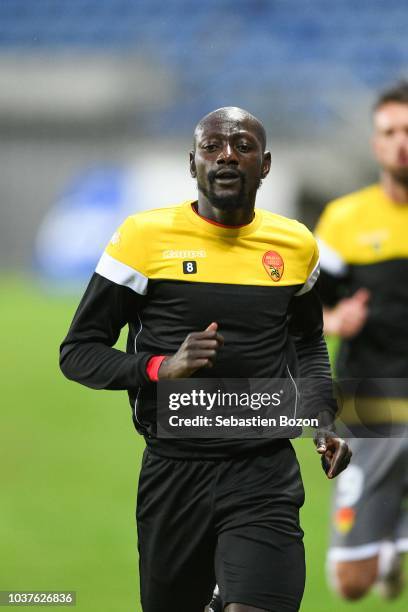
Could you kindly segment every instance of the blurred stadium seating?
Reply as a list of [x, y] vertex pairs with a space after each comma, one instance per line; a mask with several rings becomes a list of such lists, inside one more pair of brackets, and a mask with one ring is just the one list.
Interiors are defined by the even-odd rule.
[[173, 0], [169, 4], [158, 0], [3, 0], [0, 4], [0, 50], [86, 52], [142, 55], [151, 58], [177, 76], [178, 92], [167, 109], [152, 121], [158, 131], [173, 134], [186, 127], [186, 118], [198, 116], [210, 108], [237, 98], [253, 107], [256, 99], [257, 112], [267, 115], [268, 97], [285, 93], [286, 103], [281, 112], [298, 113], [300, 118], [327, 123], [336, 119], [336, 108], [327, 101], [327, 92], [339, 92], [342, 86], [378, 88], [406, 69], [408, 64], [408, 49], [406, 44], [407, 16], [405, 0], [384, 1], [380, 0], [339, 0], [333, 3], [326, 0], [209, 0], [195, 3], [187, 0]]
[[[408, 74], [407, 17], [406, 0], [236, 0], [172, 0], [168, 3], [158, 0], [0, 0], [0, 160], [4, 179], [0, 184], [0, 265], [20, 268], [30, 261], [36, 229], [65, 186], [85, 169], [100, 164], [140, 163], [131, 157], [153, 155], [160, 149], [173, 153], [175, 138], [179, 155], [188, 150], [193, 126], [202, 115], [225, 104], [246, 107], [265, 122], [276, 162], [298, 191], [299, 215], [312, 225], [320, 204], [375, 177], [368, 152], [369, 108], [376, 90]], [[291, 206], [281, 201], [277, 209], [291, 211]]]

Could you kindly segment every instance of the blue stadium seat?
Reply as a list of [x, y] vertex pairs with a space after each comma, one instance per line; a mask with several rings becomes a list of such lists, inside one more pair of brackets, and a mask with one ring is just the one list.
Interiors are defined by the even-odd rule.
[[327, 110], [311, 99], [326, 88], [341, 88], [338, 75], [345, 74], [367, 85], [376, 87], [405, 71], [408, 65], [406, 0], [338, 0], [332, 3], [322, 0], [305, 1], [291, 0], [209, 0], [192, 4], [191, 0], [172, 0], [169, 4], [159, 0], [0, 0], [0, 47], [3, 52], [23, 49], [88, 50], [93, 53], [106, 50], [137, 54], [150, 55], [179, 75], [184, 111], [179, 111], [178, 104], [169, 109], [165, 130], [176, 129], [179, 122], [185, 124], [186, 114], [197, 117], [203, 109], [220, 100], [245, 100], [249, 97], [245, 87], [259, 93], [283, 90], [290, 96], [302, 89], [303, 104], [309, 107], [313, 116], [320, 114], [325, 121]]

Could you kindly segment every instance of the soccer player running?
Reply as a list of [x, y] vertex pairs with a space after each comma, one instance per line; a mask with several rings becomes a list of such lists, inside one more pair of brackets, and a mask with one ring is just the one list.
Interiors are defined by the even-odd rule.
[[[377, 581], [384, 597], [395, 597], [402, 588], [400, 554], [408, 550], [408, 516], [406, 503], [408, 492], [408, 444], [406, 437], [408, 390], [408, 358], [408, 82], [403, 82], [382, 93], [375, 103], [373, 117], [373, 149], [381, 170], [379, 183], [339, 199], [328, 205], [316, 229], [321, 255], [321, 288], [323, 300], [327, 307], [325, 311], [325, 332], [339, 335], [342, 339], [337, 361], [337, 375], [354, 380], [354, 398], [345, 390], [342, 419], [362, 438], [349, 441], [353, 451], [353, 465], [338, 479], [333, 501], [332, 538], [328, 556], [330, 574], [334, 585], [345, 599], [358, 599], [364, 596]], [[391, 434], [396, 437], [376, 439], [365, 438]]]
[[[298, 511], [305, 498], [299, 468], [292, 446], [288, 439], [167, 439], [156, 437], [156, 380], [193, 377], [242, 378], [291, 378], [295, 374], [331, 385], [329, 363], [322, 332], [322, 310], [315, 283], [318, 273], [317, 245], [311, 233], [298, 222], [254, 208], [257, 190], [269, 171], [271, 161], [262, 124], [245, 110], [229, 107], [210, 112], [196, 127], [189, 171], [197, 183], [199, 200], [130, 216], [114, 234], [93, 275], [61, 349], [61, 368], [67, 377], [96, 389], [123, 389], [128, 390], [136, 429], [146, 438], [146, 447], [139, 482], [137, 513], [142, 607], [145, 612], [201, 612], [209, 601], [216, 581], [227, 612], [296, 612], [299, 608], [304, 588], [304, 551]], [[351, 455], [346, 443], [328, 430], [318, 431], [316, 443], [329, 478], [336, 477], [347, 465]], [[330, 423], [337, 408], [330, 391], [325, 400], [320, 393], [310, 394], [311, 410]], [[130, 327], [126, 354], [113, 348], [124, 325]]]

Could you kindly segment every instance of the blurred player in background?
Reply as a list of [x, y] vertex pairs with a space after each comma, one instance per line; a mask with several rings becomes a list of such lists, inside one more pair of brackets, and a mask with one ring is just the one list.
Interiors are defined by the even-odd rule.
[[[380, 95], [374, 106], [373, 121], [374, 125], [373, 148], [380, 170], [380, 182], [328, 204], [316, 229], [321, 255], [321, 288], [325, 311], [325, 332], [342, 338], [337, 359], [337, 376], [354, 380], [354, 400], [346, 393], [343, 406], [343, 421], [349, 424], [362, 423], [355, 430], [357, 438], [352, 440], [353, 464], [338, 480], [333, 501], [332, 535], [328, 558], [331, 578], [340, 595], [348, 599], [360, 599], [377, 583], [384, 597], [396, 597], [402, 588], [401, 553], [408, 551], [408, 442], [405, 438], [408, 406], [408, 82], [402, 82]], [[372, 438], [392, 432], [394, 437]]]

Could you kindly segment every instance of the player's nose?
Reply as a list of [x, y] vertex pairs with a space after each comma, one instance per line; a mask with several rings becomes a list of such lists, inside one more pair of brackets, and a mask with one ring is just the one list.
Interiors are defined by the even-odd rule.
[[234, 149], [229, 142], [226, 142], [221, 149], [216, 163], [220, 164], [227, 163], [238, 164], [238, 160]]
[[400, 130], [395, 133], [395, 141], [397, 142], [399, 146], [404, 146], [407, 144], [408, 140], [408, 131], [406, 130]]

